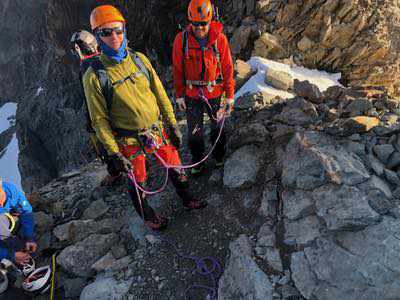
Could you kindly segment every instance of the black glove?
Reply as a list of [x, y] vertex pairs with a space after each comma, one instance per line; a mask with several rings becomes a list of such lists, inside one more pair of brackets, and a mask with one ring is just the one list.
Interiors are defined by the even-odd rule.
[[170, 125], [169, 128], [170, 135], [169, 137], [172, 144], [175, 148], [179, 149], [182, 143], [182, 134], [179, 129], [178, 125]]
[[114, 169], [121, 172], [128, 172], [132, 169], [132, 165], [130, 161], [119, 152], [111, 156], [110, 157], [110, 158], [114, 166]]

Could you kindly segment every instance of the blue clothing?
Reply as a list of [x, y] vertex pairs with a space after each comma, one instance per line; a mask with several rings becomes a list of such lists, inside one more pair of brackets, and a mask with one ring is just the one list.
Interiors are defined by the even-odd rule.
[[[33, 217], [32, 208], [30, 204], [26, 198], [23, 192], [18, 189], [15, 185], [11, 183], [3, 182], [2, 187], [6, 195], [6, 200], [4, 206], [0, 208], [0, 214], [9, 213], [19, 213], [19, 220], [21, 228], [19, 234], [27, 241], [34, 241], [34, 221]], [[14, 259], [14, 251], [10, 249], [4, 247], [4, 243], [0, 243], [0, 262], [2, 258]]]
[[206, 38], [200, 38], [196, 37], [196, 39], [198, 43], [202, 49], [206, 47], [208, 43], [209, 40], [209, 36], [204, 37]]
[[108, 57], [114, 60], [118, 63], [121, 63], [124, 58], [128, 55], [127, 48], [127, 44], [126, 33], [124, 30], [124, 36], [123, 41], [120, 48], [117, 50], [115, 50], [110, 47], [103, 42], [99, 36], [95, 36], [98, 42], [102, 52]]

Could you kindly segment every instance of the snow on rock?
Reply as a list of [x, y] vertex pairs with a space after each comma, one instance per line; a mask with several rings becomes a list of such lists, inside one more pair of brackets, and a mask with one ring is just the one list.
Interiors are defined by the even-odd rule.
[[311, 83], [316, 85], [323, 92], [329, 87], [337, 85], [341, 86], [338, 80], [340, 79], [341, 75], [340, 73], [332, 74], [324, 71], [312, 70], [303, 67], [297, 66], [292, 67], [288, 65], [274, 61], [259, 57], [252, 57], [248, 62], [254, 70], [258, 72], [248, 80], [235, 95], [236, 99], [248, 92], [254, 93], [258, 91], [263, 91], [273, 95], [279, 96], [283, 98], [293, 98], [295, 95], [289, 92], [277, 89], [265, 83], [266, 71], [270, 69], [287, 73], [293, 77], [293, 79], [297, 79], [301, 81], [307, 80]]

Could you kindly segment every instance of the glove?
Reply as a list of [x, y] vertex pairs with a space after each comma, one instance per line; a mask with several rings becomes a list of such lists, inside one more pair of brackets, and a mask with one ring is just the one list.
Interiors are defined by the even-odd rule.
[[232, 98], [228, 99], [227, 98], [225, 104], [218, 110], [217, 114], [217, 118], [219, 121], [223, 117], [225, 116], [226, 118], [229, 117], [234, 109], [234, 99]]
[[177, 105], [179, 110], [183, 111], [187, 110], [186, 109], [185, 99], [183, 98], [177, 98], [176, 101]]
[[115, 170], [119, 171], [120, 172], [128, 172], [132, 169], [132, 165], [130, 161], [119, 152], [115, 154], [111, 156], [110, 155], [111, 160], [113, 163]]
[[179, 149], [182, 143], [182, 134], [180, 131], [178, 126], [176, 125], [170, 125], [169, 130], [170, 134], [169, 138], [173, 146], [177, 149]]
[[225, 108], [226, 113], [226, 117], [229, 117], [233, 111], [234, 109], [234, 100], [232, 97], [231, 99], [227, 99], [226, 104], [226, 110]]

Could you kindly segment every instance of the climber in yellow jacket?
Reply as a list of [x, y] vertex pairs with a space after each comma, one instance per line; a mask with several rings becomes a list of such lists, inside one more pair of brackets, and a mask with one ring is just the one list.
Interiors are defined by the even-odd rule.
[[[160, 80], [148, 59], [141, 53], [131, 53], [127, 47], [125, 20], [121, 13], [114, 7], [110, 5], [102, 5], [93, 10], [90, 17], [91, 27], [99, 43], [102, 53], [100, 57], [100, 61], [107, 75], [108, 89], [104, 88], [103, 80], [99, 80], [99, 71], [92, 67], [87, 70], [83, 78], [83, 83], [93, 127], [99, 140], [102, 142], [118, 169], [127, 172], [132, 168], [136, 181], [143, 186], [147, 178], [145, 162], [145, 153], [157, 152], [160, 157], [168, 163], [174, 165], [180, 165], [181, 161], [177, 149], [180, 147], [182, 136], [177, 125], [172, 106]], [[137, 195], [135, 188], [130, 183], [129, 193], [136, 210], [150, 228], [159, 230], [166, 227], [168, 220], [154, 212], [142, 194]], [[173, 169], [170, 178], [175, 187], [178, 195], [182, 198], [184, 206], [189, 209], [199, 209], [206, 206], [206, 201], [196, 200], [189, 192], [187, 176], [181, 170]], [[162, 125], [166, 123], [169, 135]]]

